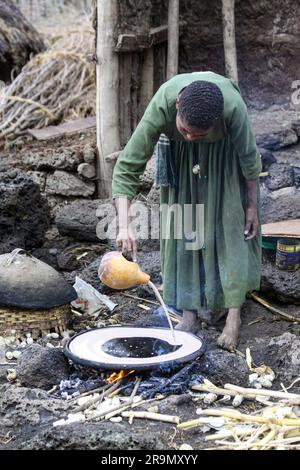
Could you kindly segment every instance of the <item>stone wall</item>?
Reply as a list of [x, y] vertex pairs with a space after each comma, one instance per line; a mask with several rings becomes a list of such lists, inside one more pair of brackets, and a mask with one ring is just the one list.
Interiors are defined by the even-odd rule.
[[22, 155], [22, 166], [27, 173], [33, 180], [39, 184], [41, 192], [46, 196], [52, 209], [61, 202], [81, 198], [89, 199], [95, 195], [96, 189], [96, 152], [94, 143], [88, 143], [84, 145], [64, 145], [40, 149], [32, 149]]
[[[270, 2], [266, 0], [236, 0], [236, 32], [239, 76], [241, 89], [248, 103], [257, 108], [267, 107], [275, 103], [280, 104], [289, 104], [292, 90], [291, 85], [294, 80], [300, 79], [300, 63], [298, 59], [300, 51], [300, 41], [299, 0], [274, 0]], [[182, 30], [180, 45], [180, 72], [200, 70], [212, 70], [218, 73], [224, 74], [224, 60], [222, 30], [221, 0], [200, 1], [196, 0], [185, 0], [180, 2], [181, 7], [180, 18], [187, 23]], [[167, 0], [137, 0], [121, 0], [121, 6], [122, 18], [120, 28], [124, 31], [136, 30], [140, 27], [144, 28], [150, 22], [153, 27], [167, 22]]]

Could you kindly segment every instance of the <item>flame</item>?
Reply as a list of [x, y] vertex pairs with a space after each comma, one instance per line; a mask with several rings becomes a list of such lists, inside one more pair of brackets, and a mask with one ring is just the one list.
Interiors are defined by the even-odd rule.
[[133, 370], [128, 371], [126, 370], [122, 370], [118, 372], [114, 372], [105, 380], [110, 384], [112, 384], [119, 381], [128, 376], [136, 372]]

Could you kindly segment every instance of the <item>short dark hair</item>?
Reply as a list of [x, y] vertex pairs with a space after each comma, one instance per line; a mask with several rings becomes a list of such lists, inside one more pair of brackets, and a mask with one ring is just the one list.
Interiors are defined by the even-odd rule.
[[213, 126], [218, 119], [222, 116], [224, 107], [224, 99], [220, 88], [216, 85], [207, 81], [199, 80], [193, 82], [185, 88], [183, 90], [179, 95], [178, 114], [189, 126], [199, 129], [207, 130]]

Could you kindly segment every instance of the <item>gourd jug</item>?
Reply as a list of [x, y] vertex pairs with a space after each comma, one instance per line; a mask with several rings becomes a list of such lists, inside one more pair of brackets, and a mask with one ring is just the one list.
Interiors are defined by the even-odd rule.
[[115, 289], [119, 289], [119, 290], [131, 288], [139, 284], [146, 284], [150, 281], [150, 276], [142, 271], [137, 263], [128, 261], [120, 252], [115, 251], [105, 254], [101, 261], [98, 272], [99, 277], [102, 282], [109, 287]]

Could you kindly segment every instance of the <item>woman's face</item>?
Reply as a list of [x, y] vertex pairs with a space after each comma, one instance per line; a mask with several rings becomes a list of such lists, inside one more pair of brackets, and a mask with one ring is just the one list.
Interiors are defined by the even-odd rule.
[[180, 134], [182, 134], [185, 140], [191, 142], [200, 140], [207, 136], [211, 130], [212, 129], [205, 130], [194, 128], [188, 125], [187, 124], [182, 118], [180, 118], [178, 111], [177, 113], [176, 122], [176, 126]]

